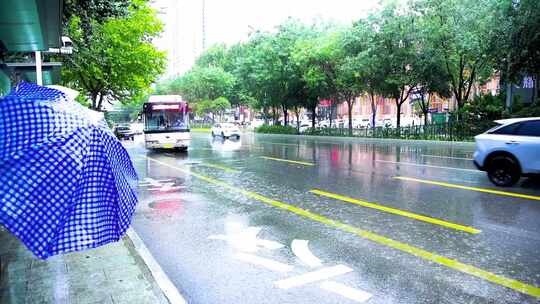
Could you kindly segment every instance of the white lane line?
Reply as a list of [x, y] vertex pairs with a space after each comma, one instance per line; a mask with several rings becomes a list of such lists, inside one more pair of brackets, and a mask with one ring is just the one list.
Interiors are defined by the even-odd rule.
[[291, 244], [291, 248], [293, 252], [300, 260], [302, 262], [310, 267], [317, 267], [322, 266], [322, 261], [314, 255], [312, 253], [310, 250], [308, 245], [309, 241], [307, 240], [300, 240], [294, 239]]
[[293, 270], [293, 266], [272, 260], [245, 253], [237, 253], [234, 257], [245, 262], [264, 267], [271, 270], [279, 272], [287, 272]]
[[354, 270], [344, 265], [338, 265], [336, 266], [323, 268], [319, 270], [292, 277], [274, 282], [276, 286], [282, 289], [287, 289], [318, 281], [324, 280], [332, 277], [348, 273]]
[[486, 174], [483, 172], [478, 170], [470, 169], [457, 168], [453, 167], [439, 166], [423, 164], [404, 162], [398, 162], [382, 160], [375, 160], [376, 162], [387, 163], [402, 165], [416, 166], [421, 167], [425, 167], [442, 169], [446, 169], [464, 171], [482, 174]]
[[336, 293], [344, 297], [357, 302], [364, 302], [371, 298], [372, 294], [359, 289], [349, 287], [340, 283], [332, 281], [325, 281], [319, 286], [324, 290]]
[[425, 154], [420, 155], [423, 157], [440, 158], [453, 159], [466, 160], [470, 161], [474, 160], [471, 158], [455, 157], [445, 156], [433, 155]]

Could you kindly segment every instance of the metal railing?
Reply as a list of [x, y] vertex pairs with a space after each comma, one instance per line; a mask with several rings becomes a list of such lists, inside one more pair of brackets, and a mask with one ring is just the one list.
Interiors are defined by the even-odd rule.
[[428, 140], [461, 141], [473, 141], [475, 136], [484, 132], [494, 125], [492, 121], [478, 121], [474, 122], [452, 122], [441, 124], [406, 126], [398, 128], [384, 127], [378, 127], [372, 128], [368, 127], [352, 129], [352, 135], [348, 128], [321, 128], [309, 129], [302, 134], [310, 135], [331, 136], [351, 136], [356, 137], [379, 138], [409, 139]]

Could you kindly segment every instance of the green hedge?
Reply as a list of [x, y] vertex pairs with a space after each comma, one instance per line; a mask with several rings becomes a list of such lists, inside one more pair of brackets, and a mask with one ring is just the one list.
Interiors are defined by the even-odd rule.
[[290, 126], [272, 125], [274, 126], [267, 125], [263, 125], [256, 128], [255, 127], [255, 132], [257, 133], [278, 134], [297, 134], [297, 132], [296, 128]]

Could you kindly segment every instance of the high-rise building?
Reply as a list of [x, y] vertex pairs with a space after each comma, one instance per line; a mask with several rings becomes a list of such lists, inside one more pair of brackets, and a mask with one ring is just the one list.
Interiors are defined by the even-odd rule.
[[202, 0], [191, 1], [187, 0], [152, 0], [150, 2], [152, 7], [158, 11], [158, 16], [164, 24], [164, 30], [160, 37], [154, 40], [154, 43], [159, 49], [167, 52], [167, 58], [168, 62], [166, 71], [162, 78], [170, 78], [184, 73], [192, 66], [195, 60], [202, 50], [202, 30], [203, 25], [202, 20]]

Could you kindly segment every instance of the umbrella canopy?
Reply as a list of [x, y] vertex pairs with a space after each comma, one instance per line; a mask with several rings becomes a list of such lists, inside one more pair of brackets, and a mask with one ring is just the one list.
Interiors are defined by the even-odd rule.
[[129, 226], [136, 203], [137, 176], [127, 152], [108, 127], [101, 114], [84, 108], [61, 91], [32, 84], [22, 83], [10, 94], [0, 100], [0, 223], [16, 236], [38, 257], [44, 259], [56, 254], [92, 248], [120, 239]]

